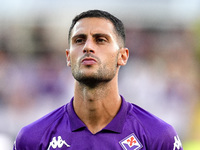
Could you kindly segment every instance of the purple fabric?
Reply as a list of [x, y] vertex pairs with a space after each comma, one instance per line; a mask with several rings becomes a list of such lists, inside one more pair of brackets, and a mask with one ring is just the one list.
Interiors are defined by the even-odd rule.
[[166, 123], [160, 119], [139, 107], [135, 105], [125, 101], [122, 96], [122, 104], [120, 109], [118, 113], [112, 121], [103, 129], [97, 133], [93, 134], [89, 131], [85, 125], [78, 117], [75, 113], [73, 107], [73, 97], [71, 102], [57, 109], [38, 120], [29, 125], [22, 128], [17, 137], [13, 150], [70, 150], [78, 150], [76, 149], [85, 150], [152, 150], [183, 150], [179, 139], [173, 127]]

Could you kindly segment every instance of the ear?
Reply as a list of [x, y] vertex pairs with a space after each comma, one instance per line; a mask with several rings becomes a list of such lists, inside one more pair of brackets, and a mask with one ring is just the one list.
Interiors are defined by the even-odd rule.
[[128, 48], [121, 48], [118, 56], [118, 64], [119, 66], [123, 66], [126, 65], [127, 62], [129, 57], [129, 52]]
[[66, 58], [67, 66], [71, 67], [70, 59], [69, 50], [70, 49], [66, 49]]

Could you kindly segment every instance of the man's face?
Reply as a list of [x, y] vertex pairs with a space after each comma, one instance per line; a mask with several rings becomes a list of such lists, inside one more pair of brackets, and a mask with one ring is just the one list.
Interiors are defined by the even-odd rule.
[[68, 66], [71, 66], [72, 73], [74, 77], [77, 81], [85, 83], [98, 82], [103, 82], [112, 80], [116, 73], [118, 68], [118, 64], [119, 46], [117, 42], [117, 37], [114, 28], [113, 24], [108, 20], [101, 18], [85, 18], [78, 21], [75, 25], [72, 31], [70, 43], [70, 49], [66, 51], [67, 55]]

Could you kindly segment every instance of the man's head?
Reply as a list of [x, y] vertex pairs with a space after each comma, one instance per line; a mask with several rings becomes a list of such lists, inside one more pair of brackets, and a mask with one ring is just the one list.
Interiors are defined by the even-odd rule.
[[83, 12], [75, 17], [72, 21], [72, 23], [69, 30], [68, 37], [68, 43], [70, 46], [70, 40], [72, 31], [76, 23], [80, 20], [86, 18], [103, 18], [108, 20], [113, 24], [115, 31], [116, 35], [118, 38], [118, 43], [120, 47], [124, 47], [125, 45], [125, 31], [124, 26], [121, 20], [120, 20], [114, 16], [109, 13], [105, 11], [99, 10], [91, 10]]
[[[128, 59], [128, 53], [129, 55], [128, 49], [124, 47], [124, 41], [125, 37], [123, 24], [115, 17], [106, 12], [97, 10], [93, 11], [88, 11], [91, 17], [85, 17], [88, 16], [86, 12], [81, 15], [77, 15], [80, 17], [75, 17], [72, 25], [70, 29], [69, 35], [70, 49], [66, 49], [67, 61], [67, 65], [71, 67], [72, 73], [74, 77], [79, 83], [90, 84], [95, 85], [93, 84], [104, 83], [110, 81], [115, 78], [116, 80], [118, 75], [118, 71], [121, 66], [125, 65]], [[108, 17], [102, 17], [103, 14], [110, 17], [108, 18], [115, 18], [110, 20], [111, 19], [107, 19]], [[117, 26], [117, 31], [113, 21]], [[90, 12], [96, 12], [93, 14]]]

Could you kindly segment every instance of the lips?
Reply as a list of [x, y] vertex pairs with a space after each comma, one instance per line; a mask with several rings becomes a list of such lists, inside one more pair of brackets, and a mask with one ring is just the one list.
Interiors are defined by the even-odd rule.
[[86, 65], [92, 65], [97, 63], [96, 59], [95, 59], [91, 57], [88, 57], [84, 58], [81, 62], [81, 64]]

